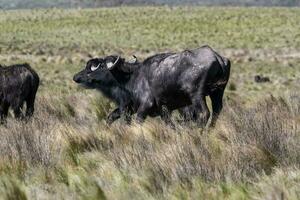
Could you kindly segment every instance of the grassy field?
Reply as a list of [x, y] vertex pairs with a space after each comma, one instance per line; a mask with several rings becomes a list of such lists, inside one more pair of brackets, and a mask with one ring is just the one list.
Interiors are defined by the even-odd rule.
[[[41, 84], [37, 97], [35, 117], [26, 124], [9, 119], [7, 125], [0, 128], [0, 199], [300, 199], [300, 92], [300, 30], [298, 25], [300, 20], [300, 9], [292, 8], [253, 8], [149, 7], [123, 7], [125, 8], [62, 10], [57, 9], [45, 10], [28, 10], [0, 11], [0, 64], [7, 64], [27, 62], [40, 74]], [[135, 125], [127, 126], [119, 122], [110, 127], [105, 124], [104, 117], [115, 107], [112, 103], [95, 91], [79, 88], [72, 80], [73, 74], [81, 69], [89, 58], [117, 53], [125, 57], [135, 54], [141, 60], [154, 53], [198, 47], [207, 44], [232, 60], [232, 69], [231, 78], [225, 94], [225, 107], [216, 128], [204, 130], [183, 125], [178, 122], [175, 131], [163, 125], [159, 119], [148, 119], [143, 126]], [[271, 81], [266, 83], [254, 83], [254, 75], [268, 76]]]
[[187, 0], [183, 1], [177, 0], [8, 0], [0, 0], [0, 9], [19, 9], [50, 8], [79, 8], [90, 8], [120, 6], [140, 6], [153, 5], [160, 6], [158, 5], [181, 6], [196, 6], [194, 5], [203, 6], [221, 6], [219, 5], [228, 6], [232, 5], [237, 6], [268, 6], [266, 7], [275, 6], [284, 6], [295, 7], [300, 6], [300, 2], [297, 0], [284, 0], [286, 1], [278, 0], [259, 0], [261, 1], [253, 0], [198, 0]]

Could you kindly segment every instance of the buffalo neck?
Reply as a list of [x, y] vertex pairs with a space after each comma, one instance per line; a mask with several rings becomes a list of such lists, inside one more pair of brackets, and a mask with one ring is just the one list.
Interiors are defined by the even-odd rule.
[[131, 100], [130, 92], [124, 87], [117, 83], [112, 83], [114, 84], [106, 85], [99, 85], [97, 88], [97, 90], [101, 91], [106, 97], [112, 100], [118, 105], [123, 105], [128, 104]]
[[124, 62], [120, 67], [116, 69], [111, 71], [114, 77], [115, 77], [115, 81], [112, 87], [104, 89], [103, 93], [108, 97], [114, 100], [117, 104], [121, 104], [125, 102], [127, 103], [129, 102], [133, 103], [135, 102], [133, 94], [135, 89], [135, 84], [140, 84], [135, 81], [139, 73], [138, 69], [142, 68], [140, 63], [133, 63], [135, 64]]
[[140, 64], [138, 63], [133, 63], [135, 64], [125, 62], [118, 67], [112, 70], [111, 72], [115, 78], [118, 83], [123, 86], [127, 84], [131, 78], [132, 74], [137, 71], [138, 68], [139, 70]]

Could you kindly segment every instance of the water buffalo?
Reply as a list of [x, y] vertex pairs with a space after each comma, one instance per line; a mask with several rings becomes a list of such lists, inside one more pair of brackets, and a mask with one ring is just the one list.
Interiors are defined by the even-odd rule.
[[19, 64], [5, 67], [0, 65], [0, 118], [2, 123], [5, 120], [8, 114], [8, 111], [10, 107], [13, 109], [15, 117], [20, 119], [22, 116], [22, 107], [26, 101], [26, 117], [31, 117], [34, 111], [34, 104], [36, 93], [38, 89], [39, 83], [39, 77], [35, 71], [31, 68], [29, 64], [25, 63], [26, 64]]
[[161, 116], [166, 123], [171, 123], [170, 116], [173, 110], [181, 108], [185, 119], [190, 119], [196, 121], [201, 126], [205, 125], [208, 121], [210, 114], [205, 97], [209, 95], [212, 101], [213, 115], [212, 121], [215, 121], [222, 108], [222, 101], [224, 90], [228, 81], [230, 73], [230, 61], [226, 58], [221, 56], [208, 46], [204, 46], [193, 50], [186, 50], [179, 53], [166, 53], [155, 55], [146, 59], [142, 62], [129, 63], [119, 56], [108, 56], [104, 58], [97, 58], [89, 60], [85, 68], [74, 76], [73, 80], [87, 88], [92, 88], [100, 90], [106, 96], [114, 101], [119, 106], [107, 117], [107, 122], [110, 123], [124, 115], [127, 120], [132, 113], [137, 113], [137, 120], [142, 123], [147, 116]]

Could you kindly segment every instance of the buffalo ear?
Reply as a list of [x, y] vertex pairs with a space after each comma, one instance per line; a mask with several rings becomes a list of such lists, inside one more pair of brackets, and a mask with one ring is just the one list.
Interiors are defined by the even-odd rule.
[[115, 62], [108, 62], [106, 63], [107, 69], [112, 70], [118, 63], [120, 59], [120, 56], [118, 56]]
[[113, 68], [114, 64], [111, 62], [109, 62], [106, 64], [108, 69], [111, 70]]
[[132, 58], [127, 62], [131, 64], [136, 64], [138, 61], [136, 56], [134, 55], [132, 55]]

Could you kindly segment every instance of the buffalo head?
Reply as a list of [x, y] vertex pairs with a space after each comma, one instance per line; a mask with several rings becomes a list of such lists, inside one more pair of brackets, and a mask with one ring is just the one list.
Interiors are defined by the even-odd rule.
[[114, 83], [116, 81], [112, 73], [112, 70], [116, 69], [118, 65], [122, 65], [124, 63], [124, 59], [118, 56], [107, 56], [109, 57], [101, 58], [95, 58], [88, 61], [84, 69], [76, 74], [74, 75], [73, 79], [76, 83], [80, 84], [86, 88], [94, 89], [99, 87], [99, 85], [106, 85]]

